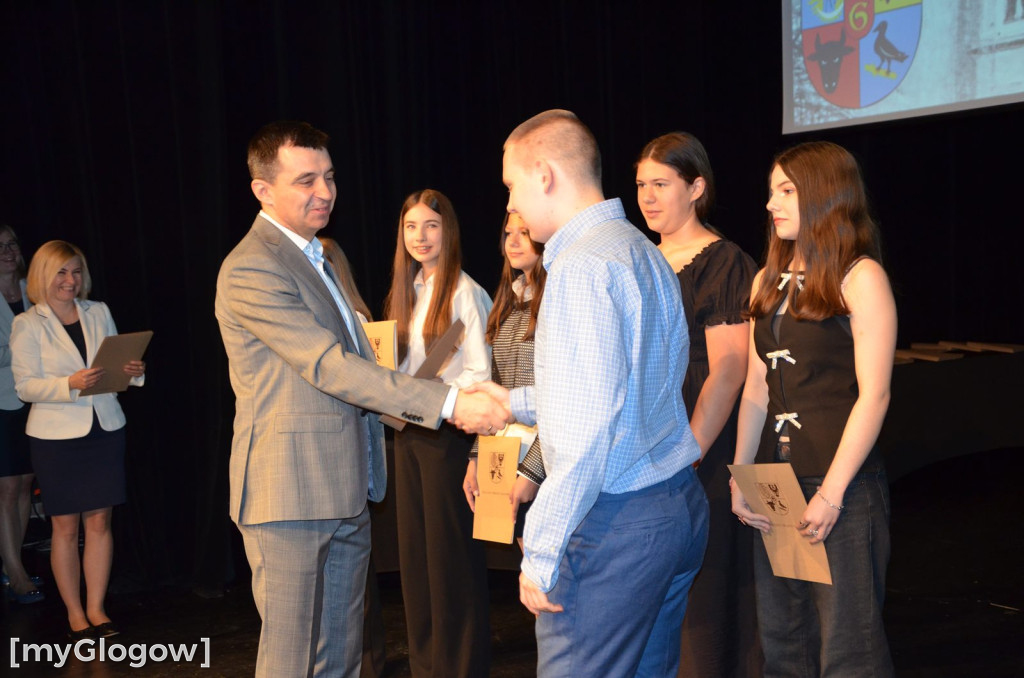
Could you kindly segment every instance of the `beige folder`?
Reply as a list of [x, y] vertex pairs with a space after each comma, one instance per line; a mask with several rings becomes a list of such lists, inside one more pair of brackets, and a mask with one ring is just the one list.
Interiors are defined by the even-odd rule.
[[81, 391], [80, 395], [86, 396], [107, 393], [126, 391], [131, 378], [123, 369], [130, 360], [141, 360], [152, 336], [152, 330], [139, 332], [106, 336], [98, 349], [90, 368], [101, 367], [105, 369], [104, 373], [95, 385]]
[[478, 539], [510, 544], [514, 538], [515, 518], [510, 501], [510, 494], [515, 483], [521, 442], [521, 438], [508, 436], [479, 436], [477, 471], [479, 493], [475, 502], [473, 537]]
[[397, 320], [385, 320], [363, 323], [363, 327], [375, 356], [378, 365], [387, 367], [393, 370], [397, 369], [398, 362], [397, 357]]

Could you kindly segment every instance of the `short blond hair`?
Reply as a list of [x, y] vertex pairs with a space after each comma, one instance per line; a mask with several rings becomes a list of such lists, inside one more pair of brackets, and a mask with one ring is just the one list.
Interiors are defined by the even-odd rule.
[[76, 298], [86, 300], [91, 289], [91, 278], [85, 256], [77, 246], [62, 240], [52, 240], [42, 245], [33, 256], [30, 263], [27, 276], [27, 293], [30, 301], [34, 304], [46, 303], [47, 299], [46, 293], [61, 267], [74, 257], [79, 257], [82, 265], [82, 285]]
[[512, 146], [516, 147], [517, 160], [524, 166], [530, 166], [538, 157], [555, 161], [575, 179], [580, 182], [600, 187], [602, 171], [600, 154], [595, 137], [586, 125], [572, 112], [564, 109], [552, 109], [538, 114], [517, 126], [506, 140], [504, 147], [506, 151]]

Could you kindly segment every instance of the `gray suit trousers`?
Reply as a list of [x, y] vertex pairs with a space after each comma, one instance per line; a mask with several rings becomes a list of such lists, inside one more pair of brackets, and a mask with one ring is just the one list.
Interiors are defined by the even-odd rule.
[[370, 520], [367, 508], [354, 518], [334, 520], [284, 521], [238, 526], [242, 534], [247, 555], [253, 573], [252, 586], [255, 603], [263, 621], [256, 670], [257, 678], [279, 678], [304, 676], [358, 678], [360, 672], [363, 620], [363, 601], [370, 550]]

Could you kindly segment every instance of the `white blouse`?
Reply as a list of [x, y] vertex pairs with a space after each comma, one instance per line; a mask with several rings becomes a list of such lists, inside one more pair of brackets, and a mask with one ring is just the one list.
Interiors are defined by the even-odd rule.
[[[444, 364], [439, 375], [444, 383], [461, 389], [491, 378], [491, 348], [485, 340], [486, 322], [493, 303], [485, 290], [463, 271], [461, 270], [452, 303], [452, 322], [459, 318], [465, 326], [462, 340], [457, 349]], [[424, 282], [422, 268], [414, 280], [416, 298], [410, 330], [410, 337], [407, 355], [399, 367], [399, 371], [413, 375], [426, 358], [423, 336], [423, 328], [433, 293], [436, 274], [432, 275]]]

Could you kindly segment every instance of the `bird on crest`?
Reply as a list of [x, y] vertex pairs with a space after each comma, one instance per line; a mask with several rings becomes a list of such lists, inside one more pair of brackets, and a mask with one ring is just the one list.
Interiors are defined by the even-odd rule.
[[886, 36], [886, 31], [888, 26], [887, 21], [881, 21], [874, 30], [878, 35], [874, 43], [874, 51], [880, 57], [880, 61], [877, 70], [881, 71], [884, 62], [886, 73], [891, 73], [891, 62], [894, 60], [900, 62], [905, 61], [908, 55], [897, 48]]

